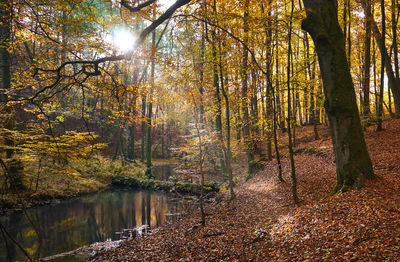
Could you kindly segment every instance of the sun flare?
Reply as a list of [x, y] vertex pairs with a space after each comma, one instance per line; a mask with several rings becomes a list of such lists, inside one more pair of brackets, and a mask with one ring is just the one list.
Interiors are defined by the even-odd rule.
[[136, 40], [135, 36], [128, 30], [123, 28], [121, 29], [117, 29], [113, 31], [113, 42], [115, 46], [119, 51], [123, 52], [127, 52], [133, 50]]

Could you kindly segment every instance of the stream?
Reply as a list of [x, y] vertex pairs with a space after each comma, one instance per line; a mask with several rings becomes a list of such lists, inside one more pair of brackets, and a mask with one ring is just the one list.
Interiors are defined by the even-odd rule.
[[[108, 240], [118, 240], [119, 236], [115, 233], [128, 229], [132, 229], [144, 225], [149, 225], [153, 230], [173, 218], [169, 214], [179, 213], [190, 201], [176, 198], [176, 196], [164, 193], [144, 190], [107, 189], [101, 192], [73, 199], [63, 201], [59, 203], [31, 208], [26, 211], [38, 230], [41, 241], [40, 246], [35, 231], [22, 211], [14, 211], [0, 217], [1, 222], [10, 234], [29, 254], [34, 255], [40, 254], [40, 257], [46, 257], [73, 250], [83, 246]], [[17, 246], [8, 241], [8, 249], [5, 242], [0, 237], [0, 261], [24, 261], [25, 257]], [[162, 171], [155, 170], [155, 177], [166, 178], [173, 173], [173, 168], [169, 165], [165, 168], [158, 168]], [[57, 261], [82, 261], [83, 257], [68, 257]]]

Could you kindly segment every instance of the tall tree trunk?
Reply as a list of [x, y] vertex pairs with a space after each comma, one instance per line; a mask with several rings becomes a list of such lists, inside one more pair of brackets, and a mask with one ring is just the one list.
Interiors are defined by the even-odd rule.
[[228, 176], [230, 192], [230, 199], [235, 199], [234, 186], [232, 166], [232, 160], [231, 141], [231, 137], [230, 114], [230, 109], [228, 91], [224, 86], [226, 85], [228, 80], [228, 76], [225, 77], [226, 80], [224, 84], [224, 75], [223, 62], [221, 42], [220, 43], [220, 55], [219, 64], [221, 84], [221, 88], [222, 92], [225, 102], [225, 109], [226, 119], [225, 123], [226, 127], [226, 147], [224, 143], [222, 133], [220, 139], [222, 147], [223, 147], [225, 163], [227, 176]]
[[145, 161], [146, 155], [145, 147], [146, 133], [146, 107], [147, 101], [145, 97], [145, 95], [143, 95], [142, 98], [142, 114], [141, 133], [141, 160], [144, 164]]
[[319, 120], [316, 113], [317, 109], [317, 97], [315, 93], [315, 88], [316, 68], [316, 55], [314, 50], [313, 60], [314, 59], [313, 65], [312, 68], [311, 79], [313, 83], [312, 84], [312, 92], [311, 97], [313, 101], [312, 102], [313, 108], [311, 114], [312, 114], [313, 124], [314, 138], [315, 140], [319, 140], [320, 138], [318, 132], [317, 123], [318, 125]]
[[294, 202], [298, 204], [297, 187], [297, 181], [296, 177], [295, 168], [294, 156], [292, 140], [291, 125], [291, 83], [290, 85], [291, 77], [291, 72], [290, 68], [291, 68], [292, 47], [291, 45], [293, 16], [294, 10], [294, 1], [292, 0], [291, 3], [291, 12], [289, 25], [288, 44], [287, 67], [287, 86], [288, 88], [287, 92], [288, 96], [288, 116], [287, 120], [288, 136], [288, 143], [289, 153], [291, 168], [292, 190], [292, 194]]
[[[273, 102], [273, 135], [275, 152], [278, 168], [278, 178], [282, 183], [284, 180], [282, 174], [282, 170], [281, 159], [279, 149], [277, 130], [278, 122], [278, 118], [277, 101], [279, 98], [279, 96], [277, 96], [277, 91], [279, 87], [279, 79], [278, 81], [277, 79], [275, 87], [271, 85], [271, 91]], [[279, 54], [279, 47], [280, 46], [276, 45], [275, 53], [276, 61], [275, 59], [276, 67], [276, 78], [278, 79], [278, 71], [279, 65], [278, 67], [279, 58], [278, 60]], [[276, 38], [276, 43], [278, 43], [278, 39], [279, 35], [276, 33], [278, 33], [276, 30], [275, 34]]]
[[[303, 104], [304, 124], [305, 124], [309, 125], [311, 121], [311, 113], [309, 110], [311, 107], [309, 100], [310, 96], [310, 91], [311, 91], [308, 86], [304, 86], [303, 100]], [[304, 58], [305, 62], [304, 65], [307, 69], [304, 78], [306, 81], [307, 79], [311, 80], [311, 70], [309, 50], [309, 44], [307, 32], [303, 31], [303, 37], [304, 35], [303, 42], [303, 48], [305, 51]]]
[[267, 12], [267, 22], [265, 26], [266, 28], [266, 62], [267, 84], [265, 98], [266, 96], [266, 110], [267, 132], [267, 154], [268, 160], [272, 160], [272, 135], [274, 122], [273, 115], [276, 112], [273, 112], [273, 99], [275, 99], [273, 93], [272, 73], [273, 59], [273, 54], [272, 43], [273, 39], [271, 22], [272, 20], [271, 12]]
[[[11, 87], [11, 66], [9, 49], [10, 45], [11, 29], [11, 6], [9, 1], [1, 1], [0, 4], [0, 55], [1, 77], [2, 75], [1, 84], [1, 97], [1, 102], [7, 103], [8, 99], [6, 93]], [[4, 114], [6, 115], [5, 120], [5, 128], [11, 130], [15, 128], [15, 125], [13, 109], [8, 105], [5, 106]], [[7, 159], [11, 159], [14, 154], [14, 150], [10, 148], [6, 150], [6, 155]], [[5, 144], [11, 148], [14, 144], [13, 140], [9, 138], [5, 138]]]
[[[395, 0], [391, 0], [391, 18], [392, 32], [393, 38], [392, 42], [393, 52], [393, 56], [395, 71], [395, 76], [397, 80], [398, 86], [399, 90], [400, 88], [400, 79], [399, 62], [398, 53], [397, 34], [397, 30], [398, 20], [396, 17], [396, 3], [398, 7], [398, 3]], [[392, 117], [397, 116], [393, 114], [392, 107], [391, 98], [391, 94], [390, 87], [388, 91], [389, 105], [389, 112], [391, 116]]]
[[347, 38], [347, 12], [348, 4], [348, 0], [344, 0], [343, 18], [343, 23], [344, 39], [344, 45], [346, 48]]
[[[147, 122], [146, 148], [146, 173], [147, 177], [152, 177], [152, 170], [151, 172], [152, 164], [152, 152], [151, 148], [152, 144], [151, 141], [152, 119], [152, 93], [154, 92], [155, 86], [155, 70], [156, 48], [156, 34], [155, 29], [152, 33], [151, 58], [151, 75], [150, 79], [151, 85], [151, 89], [149, 94]], [[156, 10], [154, 6], [153, 15], [155, 19]]]
[[393, 39], [392, 43], [393, 49], [393, 54], [395, 71], [395, 75], [398, 80], [400, 78], [399, 65], [398, 51], [397, 36], [397, 26], [398, 22], [396, 18], [396, 2], [397, 1], [393, 0], [391, 2], [391, 19], [392, 31]]
[[[144, 163], [146, 159], [146, 146], [145, 148], [146, 142], [145, 144], [146, 140], [147, 120], [146, 122], [147, 99], [146, 94], [142, 94], [141, 109], [141, 115], [142, 119], [141, 124], [141, 162], [143, 162]], [[144, 74], [143, 81], [147, 81], [147, 67], [146, 65], [143, 74]]]
[[251, 78], [250, 93], [249, 91], [250, 101], [250, 114], [251, 112], [250, 121], [250, 125], [251, 135], [254, 145], [254, 151], [255, 153], [259, 153], [258, 143], [256, 142], [260, 141], [260, 136], [258, 121], [259, 116], [258, 115], [258, 96], [257, 98], [258, 90], [258, 85], [257, 83], [258, 79], [257, 70], [254, 65], [256, 61], [252, 57], [252, 66], [250, 66]]
[[[296, 147], [296, 135], [297, 115], [297, 104], [298, 98], [297, 83], [293, 83], [292, 100], [292, 116], [291, 120], [292, 128], [292, 146], [295, 147]], [[292, 78], [294, 78], [294, 63], [291, 63], [291, 70]], [[295, 61], [294, 60], [293, 50], [290, 50], [291, 57], [291, 61]]]
[[317, 52], [322, 76], [324, 92], [326, 97], [325, 106], [329, 121], [335, 156], [337, 177], [337, 184], [332, 193], [342, 192], [346, 190], [348, 186], [354, 186], [356, 189], [362, 187], [365, 179], [371, 179], [375, 177], [372, 167], [372, 163], [368, 153], [360, 121], [353, 81], [351, 77], [349, 65], [346, 58], [345, 48], [343, 44], [343, 33], [339, 25], [336, 2], [329, 0], [303, 0], [305, 7], [307, 16], [302, 23], [302, 28], [310, 34], [314, 42]]
[[[384, 82], [385, 65], [387, 57], [385, 55], [381, 55], [381, 75], [379, 99], [377, 115], [377, 127], [376, 131], [382, 131], [383, 129], [382, 125], [384, 112], [383, 111], [383, 106], [384, 100], [383, 102], [384, 94]], [[382, 36], [385, 36], [386, 32], [385, 13], [385, 11], [384, 0], [381, 0], [381, 4], [382, 24]], [[384, 48], [386, 46], [384, 37], [382, 37], [381, 42], [382, 40], [381, 44]]]
[[[204, 89], [204, 73], [205, 53], [205, 41], [206, 35], [205, 37], [206, 31], [206, 23], [205, 21], [201, 23], [202, 25], [201, 41], [200, 60], [200, 69], [199, 73], [200, 81], [199, 91], [200, 95], [200, 103], [199, 107], [200, 111], [200, 123], [204, 123], [204, 111], [205, 113], [203, 101]], [[204, 12], [204, 17], [206, 14], [206, 1], [204, 0], [202, 2], [202, 8]]]
[[[4, 115], [4, 128], [11, 130], [15, 129], [15, 117], [14, 109], [11, 105], [7, 104], [8, 100], [7, 91], [11, 89], [11, 59], [9, 51], [11, 42], [12, 11], [12, 1], [0, 1], [0, 61], [1, 79], [0, 86], [0, 102], [5, 104], [2, 114]], [[8, 167], [8, 171], [6, 174], [10, 183], [10, 188], [16, 191], [24, 189], [23, 180], [23, 166], [21, 161], [15, 158], [15, 152], [12, 148], [15, 144], [14, 140], [11, 136], [7, 136], [4, 140], [6, 146], [11, 147], [11, 148], [6, 149], [6, 155]], [[39, 243], [41, 242], [39, 237]]]
[[374, 39], [372, 43], [373, 51], [372, 59], [373, 61], [373, 73], [374, 87], [375, 105], [375, 113], [377, 114], [379, 109], [378, 108], [378, 102], [379, 98], [377, 88], [377, 78], [376, 61], [376, 54], [375, 41]]
[[349, 68], [351, 68], [351, 50], [352, 46], [351, 35], [351, 8], [352, 10], [351, 4], [351, 0], [348, 0], [347, 6], [348, 12], [348, 31], [347, 29], [348, 34], [347, 41], [348, 39], [347, 52], [348, 58]]
[[362, 95], [363, 100], [362, 103], [362, 111], [363, 121], [368, 121], [370, 114], [370, 97], [369, 93], [370, 89], [370, 74], [371, 58], [370, 60], [371, 54], [371, 17], [368, 16], [368, 14], [371, 14], [371, 0], [366, 0], [367, 10], [365, 18], [365, 30], [364, 53], [364, 73]]
[[[276, 78], [275, 85], [276, 85], [275, 92], [275, 101], [276, 105], [275, 109], [277, 114], [277, 120], [276, 118], [277, 126], [282, 129], [283, 132], [285, 132], [285, 127], [284, 112], [282, 112], [281, 102], [280, 89], [279, 74], [280, 76], [279, 65], [279, 31], [277, 27], [275, 31], [276, 39], [276, 46], [275, 67], [275, 74]], [[278, 17], [276, 14], [275, 20], [278, 21]]]

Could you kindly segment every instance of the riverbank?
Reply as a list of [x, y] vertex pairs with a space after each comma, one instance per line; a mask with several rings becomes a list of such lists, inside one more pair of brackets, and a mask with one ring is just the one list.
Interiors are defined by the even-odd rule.
[[[35, 206], [45, 205], [101, 191], [111, 184], [113, 178], [118, 176], [131, 177], [144, 177], [146, 168], [144, 164], [140, 163], [131, 163], [125, 162], [123, 166], [120, 160], [113, 161], [109, 159], [97, 156], [87, 160], [71, 161], [67, 164], [60, 164], [50, 161], [42, 161], [39, 166], [29, 166], [25, 167], [24, 188], [14, 192], [9, 192], [0, 194], [0, 214], [8, 210], [25, 208]], [[38, 170], [35, 174], [33, 170]]]
[[158, 232], [141, 239], [134, 239], [113, 250], [104, 252], [92, 259], [94, 261], [279, 261], [400, 261], [400, 146], [400, 120], [390, 120], [383, 123], [385, 130], [377, 133], [374, 126], [369, 127], [365, 133], [369, 151], [374, 164], [375, 173], [382, 178], [366, 182], [365, 187], [358, 191], [352, 190], [332, 197], [328, 196], [335, 184], [335, 167], [331, 141], [326, 127], [320, 127], [321, 140], [313, 141], [312, 127], [307, 127], [297, 130], [298, 151], [295, 157], [300, 205], [294, 205], [291, 197], [290, 164], [287, 157], [282, 159], [285, 182], [281, 183], [277, 177], [276, 161], [265, 162], [265, 169], [248, 181], [241, 184], [235, 189], [237, 197], [234, 201], [211, 202], [204, 207], [207, 214], [205, 227], [200, 225], [200, 216], [198, 209], [174, 224], [162, 226]]
[[[176, 159], [156, 159], [154, 162], [154, 168], [153, 173], [160, 179], [148, 179], [145, 175], [146, 166], [142, 163], [125, 163], [122, 165], [120, 161], [113, 161], [99, 157], [79, 163], [72, 162], [67, 166], [57, 169], [52, 168], [50, 169], [43, 168], [43, 173], [39, 176], [37, 189], [33, 192], [31, 190], [21, 191], [16, 194], [11, 193], [1, 195], [0, 204], [0, 214], [4, 213], [11, 210], [17, 210], [37, 206], [42, 206], [67, 200], [98, 192], [110, 187], [150, 190], [162, 191], [172, 193], [200, 195], [201, 188], [200, 184], [183, 181], [164, 181], [173, 173], [172, 169], [179, 164]], [[204, 188], [204, 193], [217, 192], [221, 189], [219, 184], [213, 182], [206, 182]]]

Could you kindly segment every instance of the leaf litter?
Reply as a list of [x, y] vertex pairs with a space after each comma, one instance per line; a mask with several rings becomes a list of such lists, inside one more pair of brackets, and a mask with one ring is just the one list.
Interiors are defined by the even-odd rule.
[[[265, 162], [265, 169], [248, 181], [240, 184], [235, 188], [237, 196], [236, 200], [209, 203], [206, 207], [206, 227], [199, 226], [200, 215], [197, 209], [187, 210], [187, 215], [172, 224], [166, 224], [153, 234], [126, 242], [121, 247], [98, 254], [92, 261], [400, 261], [400, 120], [384, 121], [384, 132], [375, 132], [375, 126], [368, 127], [365, 134], [368, 147], [378, 179], [366, 182], [365, 187], [358, 191], [352, 189], [339, 195], [329, 196], [336, 180], [334, 157], [327, 127], [320, 129], [321, 140], [313, 141], [312, 127], [306, 127], [297, 130], [298, 142], [297, 148], [307, 149], [295, 156], [298, 185], [298, 194], [301, 201], [298, 206], [293, 204], [290, 191], [290, 166], [287, 158], [283, 158], [284, 183], [277, 179], [278, 170], [275, 161]], [[309, 155], [310, 149], [321, 153]]]

